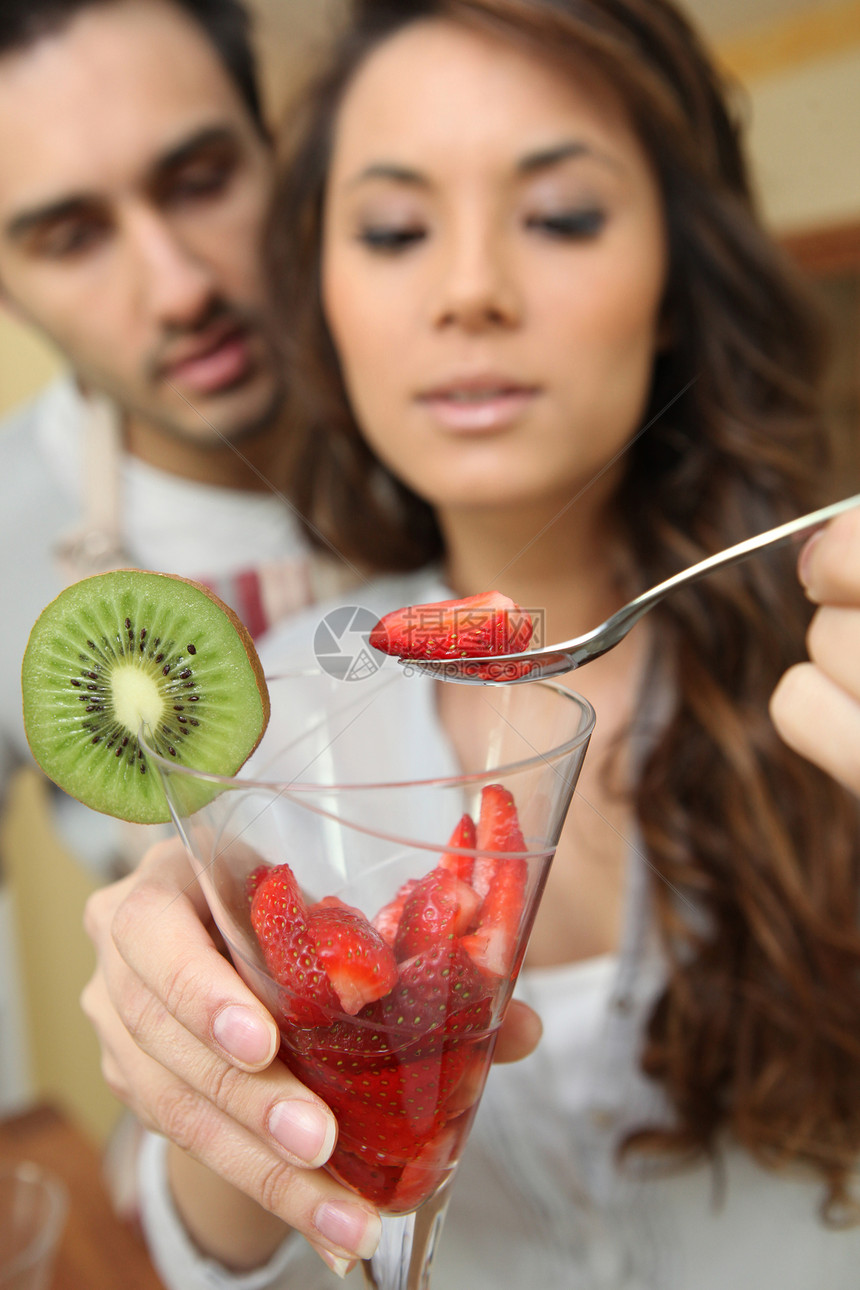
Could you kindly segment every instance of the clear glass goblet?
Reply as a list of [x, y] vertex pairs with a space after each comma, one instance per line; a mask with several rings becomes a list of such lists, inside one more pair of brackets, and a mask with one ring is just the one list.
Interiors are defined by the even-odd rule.
[[23, 1161], [0, 1170], [0, 1290], [47, 1290], [66, 1220], [69, 1199], [66, 1185], [59, 1177], [30, 1161]]
[[[502, 688], [452, 686], [387, 666], [361, 681], [345, 682], [319, 672], [269, 678], [272, 716], [265, 739], [236, 777], [201, 776], [149, 748], [163, 780], [174, 820], [237, 969], [279, 1023], [283, 1063], [332, 1107], [339, 1124], [338, 1141], [327, 1167], [332, 1175], [380, 1207], [383, 1233], [377, 1253], [363, 1265], [367, 1284], [377, 1290], [421, 1290], [429, 1286], [431, 1262], [448, 1204], [453, 1176], [471, 1125], [592, 730], [595, 715], [585, 700], [553, 682]], [[303, 913], [344, 903], [378, 928], [396, 968], [381, 997], [309, 1004], [292, 966], [285, 978], [255, 933], [255, 894], [267, 876], [287, 865], [301, 888]], [[404, 932], [407, 900], [428, 885], [446, 898], [419, 907], [420, 918]], [[513, 802], [517, 824], [499, 828], [498, 807]], [[475, 835], [461, 826], [467, 818], [477, 824]]]

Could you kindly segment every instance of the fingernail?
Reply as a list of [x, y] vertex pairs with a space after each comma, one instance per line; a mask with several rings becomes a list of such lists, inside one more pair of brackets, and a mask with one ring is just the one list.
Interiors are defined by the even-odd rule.
[[820, 529], [807, 540], [801, 551], [798, 564], [798, 576], [803, 586], [808, 593], [810, 591], [812, 555], [814, 549], [823, 536], [824, 530]]
[[312, 1167], [317, 1167], [327, 1160], [334, 1146], [336, 1130], [332, 1117], [328, 1115], [316, 1104], [299, 1099], [277, 1103], [271, 1111], [268, 1121], [269, 1131], [280, 1145], [303, 1162]]
[[342, 1202], [326, 1201], [317, 1208], [314, 1217], [314, 1224], [321, 1235], [329, 1242], [359, 1258], [370, 1258], [376, 1248], [381, 1232], [381, 1223], [378, 1216], [358, 1207]]
[[321, 1256], [326, 1264], [335, 1275], [340, 1279], [344, 1280], [355, 1264], [355, 1261], [335, 1256], [327, 1251], [322, 1251]]
[[213, 1036], [227, 1054], [241, 1063], [251, 1066], [267, 1065], [274, 1057], [273, 1039], [271, 1030], [257, 1014], [240, 1005], [228, 1005], [216, 1017], [213, 1024]]

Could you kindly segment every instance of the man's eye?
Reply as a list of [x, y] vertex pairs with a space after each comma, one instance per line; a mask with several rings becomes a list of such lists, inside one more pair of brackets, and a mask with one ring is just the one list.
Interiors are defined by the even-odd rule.
[[227, 187], [236, 168], [232, 165], [222, 165], [215, 167], [209, 166], [186, 170], [174, 176], [167, 188], [166, 199], [175, 201], [192, 200], [220, 195]]
[[371, 250], [392, 253], [404, 250], [421, 242], [426, 236], [425, 230], [415, 227], [397, 227], [375, 226], [362, 229], [359, 234], [359, 241]]
[[594, 238], [601, 232], [606, 222], [606, 213], [598, 209], [585, 209], [529, 217], [526, 222], [528, 228], [546, 233], [553, 237], [573, 240]]
[[35, 242], [34, 247], [38, 254], [51, 259], [69, 259], [81, 256], [97, 246], [104, 236], [105, 228], [99, 223], [81, 223], [60, 225], [44, 232]]

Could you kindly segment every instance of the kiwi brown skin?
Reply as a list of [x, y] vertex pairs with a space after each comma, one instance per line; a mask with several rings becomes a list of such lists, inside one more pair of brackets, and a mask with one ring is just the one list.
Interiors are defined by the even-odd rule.
[[[137, 739], [143, 721], [147, 726], [146, 739], [166, 762], [212, 775], [232, 776], [257, 747], [269, 721], [269, 695], [253, 641], [238, 616], [205, 586], [173, 575], [128, 569], [97, 575], [68, 587], [43, 611], [32, 630], [21, 668], [25, 731], [37, 764], [60, 788], [94, 809], [139, 823], [166, 822], [171, 816], [159, 774]], [[184, 778], [192, 809], [212, 798], [218, 785]]]

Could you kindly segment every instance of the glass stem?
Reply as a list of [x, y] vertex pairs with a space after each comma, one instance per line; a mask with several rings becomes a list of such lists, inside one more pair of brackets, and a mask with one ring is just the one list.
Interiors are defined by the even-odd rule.
[[449, 1177], [436, 1193], [422, 1204], [419, 1209], [407, 1215], [383, 1215], [380, 1242], [374, 1255], [362, 1263], [367, 1290], [429, 1290], [431, 1266], [449, 1203], [453, 1177]]

